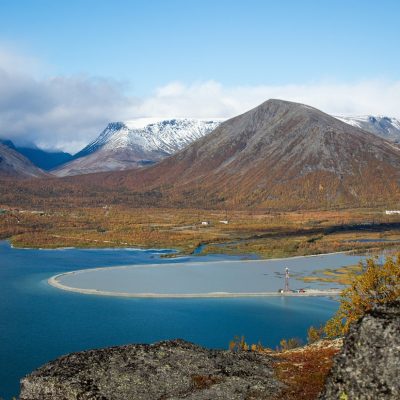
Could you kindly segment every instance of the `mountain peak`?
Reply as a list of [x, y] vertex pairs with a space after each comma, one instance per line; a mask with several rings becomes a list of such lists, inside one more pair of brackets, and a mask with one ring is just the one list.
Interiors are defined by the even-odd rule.
[[125, 123], [121, 121], [116, 121], [118, 122], [111, 122], [108, 124], [103, 132], [108, 131], [114, 131], [122, 129], [127, 128], [127, 127]]
[[294, 109], [312, 110], [321, 113], [321, 111], [315, 108], [305, 104], [281, 99], [276, 99], [272, 98], [259, 105], [253, 109], [257, 109], [267, 107], [282, 107], [286, 109], [296, 110]]

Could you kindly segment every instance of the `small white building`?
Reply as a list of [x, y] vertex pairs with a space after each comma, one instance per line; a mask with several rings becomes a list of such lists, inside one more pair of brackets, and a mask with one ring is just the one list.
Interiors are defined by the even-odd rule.
[[220, 220], [219, 222], [223, 224], [228, 224], [229, 223], [228, 220]]
[[393, 215], [400, 214], [400, 210], [386, 210], [385, 213], [387, 215]]
[[206, 226], [210, 224], [208, 221], [203, 221], [202, 220], [201, 225]]

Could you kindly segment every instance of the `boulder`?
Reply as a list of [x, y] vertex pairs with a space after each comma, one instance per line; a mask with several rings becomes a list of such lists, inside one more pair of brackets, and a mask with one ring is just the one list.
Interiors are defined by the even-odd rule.
[[172, 340], [149, 345], [139, 344], [87, 351], [66, 355], [39, 368], [21, 380], [20, 400], [109, 400], [204, 399], [248, 399], [268, 399], [277, 394], [283, 386], [275, 377], [270, 357], [249, 352], [239, 352], [208, 350], [182, 340]]
[[377, 307], [363, 317], [351, 327], [345, 339], [342, 350], [335, 358], [333, 367], [327, 379], [325, 388], [319, 399], [322, 400], [400, 400], [400, 300], [393, 303]]

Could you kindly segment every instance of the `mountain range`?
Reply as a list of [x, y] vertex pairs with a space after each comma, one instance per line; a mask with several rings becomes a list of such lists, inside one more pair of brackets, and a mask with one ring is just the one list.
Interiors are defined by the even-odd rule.
[[[280, 100], [269, 100], [250, 111], [221, 123], [217, 121], [207, 121], [217, 127], [206, 134], [201, 130], [198, 138], [188, 145], [186, 141], [179, 150], [179, 141], [170, 141], [170, 127], [185, 124], [193, 126], [192, 122], [176, 120], [153, 122], [142, 127], [131, 127], [127, 123], [109, 126], [98, 139], [85, 148], [80, 159], [97, 155], [102, 151], [120, 148], [124, 150], [128, 144], [138, 151], [136, 163], [144, 160], [159, 161], [154, 165], [134, 170], [104, 172], [53, 179], [38, 179], [24, 182], [24, 192], [27, 199], [43, 196], [51, 188], [55, 198], [66, 195], [77, 203], [82, 204], [122, 203], [126, 204], [164, 206], [218, 208], [252, 208], [287, 209], [333, 207], [364, 207], [395, 204], [400, 200], [400, 151], [396, 143], [384, 139], [348, 122], [344, 122], [307, 105]], [[153, 135], [164, 130], [168, 130], [165, 135]], [[156, 138], [158, 142], [150, 142], [149, 138]], [[164, 142], [158, 139], [165, 136]], [[137, 148], [138, 141], [142, 147]]]
[[[52, 171], [57, 176], [77, 175], [96, 172], [141, 168], [158, 162], [182, 149], [191, 143], [209, 133], [223, 121], [219, 119], [200, 120], [196, 119], [160, 119], [144, 118], [134, 121], [110, 123], [100, 135], [83, 149], [73, 156], [72, 160]], [[346, 123], [377, 135], [394, 142], [400, 142], [400, 122], [394, 118], [369, 116], [365, 117], [335, 117]]]
[[213, 207], [223, 204], [233, 207], [249, 206], [254, 207], [315, 207], [319, 206], [361, 204], [366, 205], [399, 197], [400, 150], [396, 146], [385, 140], [306, 105], [279, 100], [269, 100], [253, 110], [224, 122], [208, 135], [194, 142], [183, 150], [153, 166], [135, 173], [130, 171], [99, 175], [96, 183], [108, 188], [122, 187], [141, 192], [157, 192], [169, 203], [183, 203], [190, 206]]
[[[182, 149], [194, 141], [209, 133], [221, 123], [221, 119], [198, 120], [185, 118], [175, 119], [149, 118], [143, 118], [133, 121], [110, 123], [99, 136], [84, 148], [74, 155], [60, 151], [48, 151], [40, 149], [33, 145], [29, 146], [16, 146], [9, 140], [0, 140], [4, 144], [28, 158], [34, 165], [59, 177], [71, 175], [77, 175], [105, 171], [133, 169], [144, 167], [154, 164]], [[335, 118], [395, 143], [400, 143], [400, 121], [395, 118], [368, 115], [366, 116], [335, 116]]]

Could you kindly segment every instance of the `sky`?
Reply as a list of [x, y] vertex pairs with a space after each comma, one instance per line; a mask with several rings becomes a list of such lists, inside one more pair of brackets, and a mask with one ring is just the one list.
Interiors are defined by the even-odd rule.
[[67, 1], [41, 0], [0, 0], [0, 137], [9, 138], [19, 143], [30, 142], [46, 148], [58, 148], [73, 152], [78, 150], [99, 134], [109, 121], [129, 120], [139, 117], [231, 117], [248, 110], [271, 97], [302, 102], [336, 115], [383, 114], [400, 118], [400, 23], [400, 1], [340, 0], [229, 0], [149, 0], [133, 1], [71, 0]]

